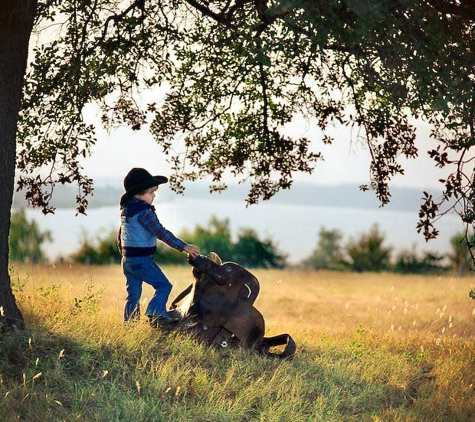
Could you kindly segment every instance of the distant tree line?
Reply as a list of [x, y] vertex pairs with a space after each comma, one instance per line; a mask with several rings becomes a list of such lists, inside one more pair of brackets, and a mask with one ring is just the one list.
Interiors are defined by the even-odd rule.
[[[385, 245], [385, 236], [376, 224], [367, 231], [343, 244], [343, 233], [337, 229], [320, 228], [316, 246], [309, 256], [299, 263], [300, 267], [319, 270], [350, 271], [362, 272], [367, 271], [391, 271], [404, 274], [436, 274], [453, 270], [462, 276], [474, 268], [463, 233], [457, 234], [451, 238], [451, 252], [447, 255], [424, 251], [420, 253], [414, 248], [398, 252], [393, 259], [393, 247]], [[197, 225], [193, 230], [180, 233], [180, 237], [187, 242], [199, 245], [204, 254], [213, 251], [217, 252], [224, 261], [234, 261], [248, 268], [282, 268], [287, 266], [287, 256], [280, 251], [271, 238], [262, 239], [253, 228], [239, 228], [235, 241], [232, 239], [229, 219], [218, 220], [214, 215], [205, 226]], [[41, 244], [52, 240], [50, 231], [41, 232], [35, 222], [27, 219], [24, 210], [13, 212], [10, 233], [10, 259], [14, 261], [40, 262], [46, 260]], [[67, 258], [80, 263], [100, 265], [120, 262], [121, 258], [117, 248], [116, 232], [109, 232], [102, 236], [91, 237], [88, 233], [84, 232], [77, 251]], [[155, 259], [163, 264], [178, 265], [186, 265], [186, 260], [182, 254], [158, 241]]]
[[451, 239], [451, 253], [445, 255], [435, 252], [424, 251], [420, 253], [414, 248], [407, 250], [403, 250], [397, 253], [394, 260], [392, 259], [393, 247], [385, 245], [385, 234], [380, 231], [378, 225], [374, 224], [368, 232], [360, 234], [357, 238], [352, 238], [343, 246], [343, 233], [337, 229], [330, 229], [320, 228], [317, 244], [309, 257], [302, 261], [302, 266], [308, 268], [326, 270], [365, 272], [370, 271], [378, 272], [385, 271], [391, 271], [404, 274], [428, 274], [441, 273], [453, 270], [463, 276], [473, 269], [472, 260], [463, 233], [456, 234]]
[[45, 260], [45, 255], [42, 249], [42, 245], [46, 242], [51, 241], [52, 237], [50, 231], [41, 231], [35, 221], [31, 221], [27, 218], [24, 208], [12, 213], [9, 237], [9, 257], [11, 261], [20, 261], [41, 262]]
[[[236, 241], [232, 240], [230, 225], [229, 219], [220, 220], [213, 216], [205, 227], [199, 225], [195, 227], [193, 231], [185, 231], [179, 235], [185, 242], [199, 245], [203, 253], [215, 251], [226, 261], [235, 261], [246, 267], [253, 268], [282, 268], [287, 265], [285, 255], [280, 252], [272, 240], [260, 238], [256, 231], [250, 228], [243, 228], [239, 230]], [[121, 258], [117, 248], [116, 232], [110, 232], [106, 236], [92, 239], [85, 233], [78, 249], [70, 258], [77, 262], [89, 264], [100, 264], [119, 263]], [[158, 242], [155, 258], [162, 264], [181, 265], [187, 264], [184, 255], [162, 243]]]

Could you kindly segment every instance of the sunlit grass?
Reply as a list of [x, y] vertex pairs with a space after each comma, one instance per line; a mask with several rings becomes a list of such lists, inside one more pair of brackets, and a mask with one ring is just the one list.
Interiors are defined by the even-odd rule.
[[[215, 421], [341, 421], [459, 421], [472, 420], [475, 416], [474, 372], [475, 366], [475, 302], [467, 297], [474, 281], [468, 278], [408, 276], [296, 271], [254, 270], [261, 284], [261, 291], [255, 305], [265, 317], [268, 336], [288, 332], [298, 344], [296, 359], [288, 362], [276, 361], [246, 350], [218, 350], [207, 348], [180, 334], [167, 335], [151, 328], [143, 321], [135, 326], [123, 326], [122, 315], [125, 296], [124, 280], [119, 266], [101, 267], [68, 266], [17, 266], [12, 269], [14, 291], [29, 326], [27, 332], [5, 336], [0, 343], [0, 412], [3, 421], [20, 420]], [[169, 267], [164, 269], [174, 286], [170, 300], [191, 282], [190, 267]], [[146, 286], [142, 298], [146, 302], [153, 291]]]

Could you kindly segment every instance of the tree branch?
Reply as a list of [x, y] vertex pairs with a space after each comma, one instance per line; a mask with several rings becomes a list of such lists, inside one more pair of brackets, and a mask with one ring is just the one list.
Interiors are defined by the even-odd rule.
[[269, 138], [268, 115], [268, 104], [267, 83], [266, 76], [263, 63], [259, 62], [260, 81], [262, 90], [263, 104], [263, 125], [264, 135], [266, 143], [269, 143]]
[[[185, 0], [188, 4], [194, 8], [202, 13], [202, 14], [211, 18], [218, 23], [223, 25], [227, 27], [232, 27], [232, 26], [226, 15], [222, 13], [216, 13], [198, 1], [194, 0]], [[244, 4], [245, 1], [238, 2]]]
[[251, 0], [237, 0], [233, 6], [231, 6], [229, 10], [226, 14], [226, 20], [227, 18], [228, 22], [231, 22], [232, 19], [234, 14], [237, 10], [241, 8], [247, 3], [249, 3], [253, 1]]
[[136, 8], [140, 8], [143, 12], [144, 0], [135, 0], [130, 6], [121, 13], [112, 15], [107, 18], [104, 24], [104, 28], [101, 36], [92, 47], [85, 51], [85, 56], [89, 56], [97, 47], [103, 43], [106, 37], [108, 30], [109, 25], [112, 21], [116, 24], [130, 12], [135, 10]]

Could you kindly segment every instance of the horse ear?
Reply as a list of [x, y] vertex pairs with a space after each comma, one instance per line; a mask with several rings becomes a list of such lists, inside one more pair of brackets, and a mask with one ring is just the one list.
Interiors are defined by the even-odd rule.
[[209, 259], [219, 265], [222, 265], [222, 261], [218, 254], [214, 252], [210, 252], [207, 256]]

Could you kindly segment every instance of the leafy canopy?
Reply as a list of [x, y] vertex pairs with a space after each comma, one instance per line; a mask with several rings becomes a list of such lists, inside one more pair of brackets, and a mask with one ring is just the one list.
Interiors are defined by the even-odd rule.
[[[371, 185], [383, 205], [391, 199], [388, 184], [393, 176], [403, 172], [398, 156], [416, 157], [414, 117], [432, 124], [434, 165], [447, 168], [447, 177], [441, 180], [444, 193], [440, 200], [426, 194], [418, 227], [429, 238], [438, 235], [432, 224], [445, 201], [456, 207], [466, 224], [474, 223], [472, 157], [470, 149], [474, 142], [475, 61], [473, 45], [475, 13], [470, 1], [412, 0], [156, 0], [101, 1], [49, 0], [39, 2], [36, 27], [41, 41], [35, 46], [24, 90], [18, 145], [19, 187], [27, 187], [29, 200], [50, 213], [49, 200], [55, 183], [77, 183], [80, 188], [77, 199], [79, 212], [84, 212], [93, 182], [83, 174], [78, 158], [88, 155], [95, 140], [93, 128], [84, 121], [83, 110], [88, 103], [98, 103], [105, 127], [126, 123], [137, 130], [146, 124], [171, 161], [174, 172], [171, 182], [178, 191], [183, 190], [183, 181], [211, 177], [211, 190], [224, 190], [223, 174], [230, 172], [240, 182], [251, 181], [248, 203], [270, 198], [277, 190], [291, 187], [294, 172], [311, 173], [321, 156], [305, 138], [294, 139], [284, 134], [284, 127], [298, 114], [314, 119], [321, 129], [324, 143], [334, 142], [325, 130], [334, 123], [358, 128], [358, 138], [365, 142], [371, 155]], [[145, 104], [139, 94], [148, 88], [157, 92], [157, 103]]]

